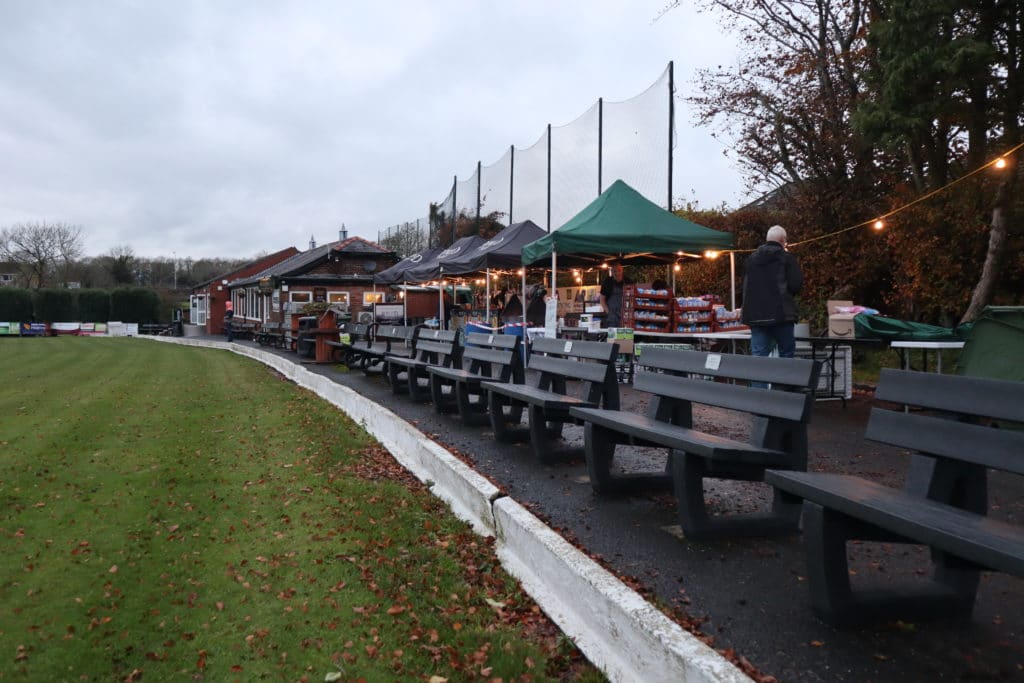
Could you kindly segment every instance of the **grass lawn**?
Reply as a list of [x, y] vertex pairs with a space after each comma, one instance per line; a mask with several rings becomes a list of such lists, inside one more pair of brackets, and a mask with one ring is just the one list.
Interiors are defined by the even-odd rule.
[[491, 547], [401, 468], [364, 431], [327, 404], [256, 363], [229, 353], [127, 338], [0, 338], [0, 579], [0, 681], [343, 680], [602, 680], [498, 564]]

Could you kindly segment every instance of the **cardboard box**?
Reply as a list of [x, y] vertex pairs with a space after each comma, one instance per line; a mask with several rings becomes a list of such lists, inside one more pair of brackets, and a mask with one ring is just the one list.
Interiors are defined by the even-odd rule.
[[852, 307], [854, 305], [852, 301], [840, 300], [827, 300], [828, 324], [828, 337], [851, 338], [855, 336], [855, 329], [854, 320], [855, 314], [851, 313], [842, 313], [838, 312], [839, 309]]

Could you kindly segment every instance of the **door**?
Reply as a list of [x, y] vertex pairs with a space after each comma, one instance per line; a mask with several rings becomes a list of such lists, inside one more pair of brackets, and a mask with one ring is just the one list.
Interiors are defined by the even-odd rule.
[[190, 319], [192, 324], [205, 326], [207, 319], [207, 295], [190, 295]]

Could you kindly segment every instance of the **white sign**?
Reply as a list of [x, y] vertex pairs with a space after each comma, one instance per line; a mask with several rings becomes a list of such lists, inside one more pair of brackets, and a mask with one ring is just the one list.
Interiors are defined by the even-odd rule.
[[705, 369], [715, 371], [719, 369], [721, 358], [721, 354], [708, 354], [705, 364]]

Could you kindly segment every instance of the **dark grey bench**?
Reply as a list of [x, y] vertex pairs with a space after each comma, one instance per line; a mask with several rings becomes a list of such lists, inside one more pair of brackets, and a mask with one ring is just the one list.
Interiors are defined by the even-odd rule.
[[[853, 476], [815, 472], [767, 472], [766, 479], [783, 495], [803, 504], [805, 541], [812, 608], [827, 622], [846, 625], [899, 618], [904, 620], [952, 616], [968, 617], [972, 611], [981, 571], [997, 571], [1024, 577], [1024, 528], [988, 517], [987, 468], [1024, 475], [1024, 383], [980, 378], [883, 369], [875, 398], [920, 409], [911, 411], [873, 407], [865, 437], [870, 440], [912, 450], [910, 466], [903, 489], [895, 489]], [[925, 545], [931, 549], [932, 579], [899, 589], [890, 585], [876, 591], [850, 587], [847, 541], [859, 539]]]
[[[627, 411], [579, 407], [569, 412], [584, 423], [585, 453], [592, 488], [599, 494], [627, 491], [642, 487], [673, 487], [677, 499], [680, 523], [688, 539], [797, 533], [801, 506], [776, 495], [770, 512], [714, 516], [708, 513], [703, 484], [706, 478], [761, 481], [767, 468], [805, 470], [807, 461], [807, 430], [820, 369], [818, 361], [714, 353], [684, 350], [645, 349], [637, 362], [640, 371], [634, 375], [634, 388], [653, 395], [647, 416]], [[610, 468], [618, 444], [667, 448], [669, 453], [665, 475], [613, 475]], [[748, 442], [696, 430], [693, 423], [693, 404], [701, 404], [750, 415], [751, 430]], [[771, 389], [756, 387], [748, 383], [770, 383]]]
[[283, 347], [284, 343], [284, 334], [281, 323], [263, 323], [255, 336], [255, 341], [261, 346]]
[[351, 357], [353, 350], [361, 346], [369, 346], [372, 340], [371, 335], [371, 326], [363, 323], [346, 323], [338, 330], [348, 335], [348, 341], [340, 341], [328, 340], [324, 343], [331, 348], [332, 360], [336, 360], [347, 365], [351, 365]]
[[[614, 363], [619, 345], [612, 343], [541, 338], [533, 341], [527, 367], [539, 374], [536, 385], [510, 384], [493, 381], [481, 381], [481, 387], [488, 393], [488, 414], [497, 440], [508, 442], [529, 440], [535, 456], [543, 463], [563, 458], [565, 454], [554, 450], [553, 441], [560, 438], [564, 424], [574, 422], [569, 409], [576, 407], [603, 407], [616, 410], [619, 406], [619, 392]], [[524, 408], [528, 413], [529, 429], [516, 428]], [[570, 380], [578, 390], [570, 393]]]
[[414, 400], [430, 400], [430, 378], [427, 371], [432, 367], [458, 367], [461, 362], [462, 348], [459, 342], [459, 330], [432, 330], [421, 328], [416, 339], [414, 356], [387, 354], [385, 360], [387, 367], [387, 377], [394, 394], [406, 393]]
[[466, 345], [462, 353], [461, 367], [429, 367], [432, 400], [436, 411], [441, 414], [457, 410], [465, 425], [473, 425], [488, 421], [487, 410], [487, 394], [480, 384], [485, 381], [522, 384], [524, 380], [521, 337], [514, 335], [479, 333], [470, 333], [466, 338]]
[[418, 326], [378, 325], [371, 342], [366, 346], [353, 347], [350, 352], [352, 360], [350, 367], [357, 367], [367, 374], [386, 372], [386, 358], [390, 355], [412, 357], [415, 353], [415, 337]]

